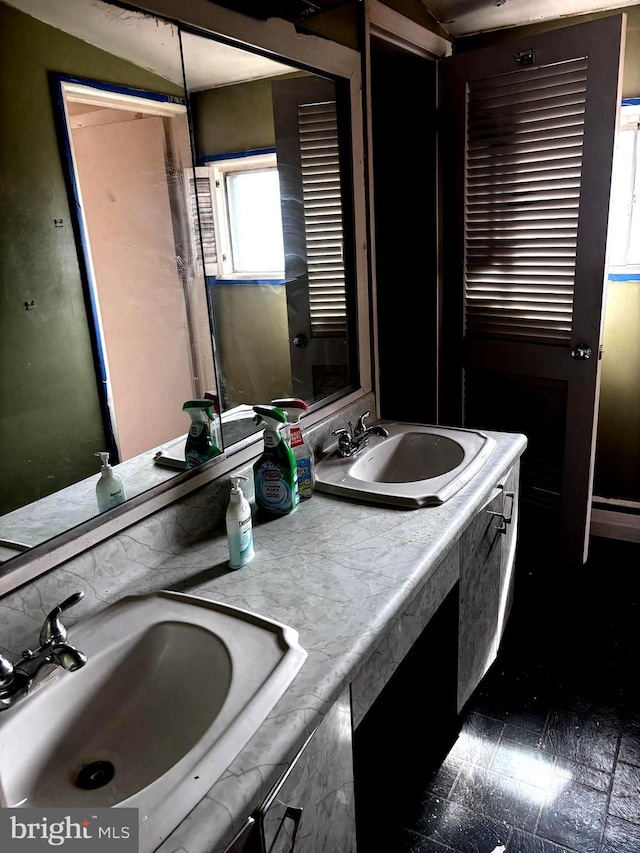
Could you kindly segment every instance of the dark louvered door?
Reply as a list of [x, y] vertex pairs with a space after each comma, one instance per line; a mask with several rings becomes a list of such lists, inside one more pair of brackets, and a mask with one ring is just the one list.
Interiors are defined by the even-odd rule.
[[625, 16], [618, 15], [455, 57], [441, 62], [441, 103], [446, 123], [442, 131], [443, 265], [443, 313], [444, 347], [441, 420], [483, 428], [522, 432], [530, 438], [522, 466], [522, 503], [545, 513], [565, 553], [576, 563], [586, 558], [598, 392], [606, 242], [612, 159], [619, 97], [618, 80]]

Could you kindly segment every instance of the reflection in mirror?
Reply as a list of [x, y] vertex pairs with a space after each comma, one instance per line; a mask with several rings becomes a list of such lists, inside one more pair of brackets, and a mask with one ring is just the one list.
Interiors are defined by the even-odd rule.
[[97, 515], [98, 451], [108, 451], [130, 499], [184, 470], [184, 442], [191, 419], [181, 408], [186, 399], [217, 394], [207, 298], [190, 208], [193, 171], [177, 28], [171, 24], [97, 0], [5, 0], [0, 3], [0, 25], [3, 31], [2, 77], [5, 108], [0, 157], [5, 227], [2, 234], [2, 351], [0, 437], [0, 562]]
[[297, 396], [312, 404], [347, 391], [357, 384], [354, 323], [355, 310], [348, 111], [344, 84], [190, 32], [181, 32], [185, 77], [193, 125], [196, 165], [197, 204], [200, 214], [206, 282], [214, 319], [223, 432], [225, 448], [259, 428], [253, 424], [251, 406], [283, 397]]

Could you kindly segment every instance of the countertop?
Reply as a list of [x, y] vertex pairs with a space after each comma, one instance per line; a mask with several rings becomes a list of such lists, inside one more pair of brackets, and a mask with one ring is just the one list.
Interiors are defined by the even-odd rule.
[[177, 554], [169, 554], [157, 570], [155, 589], [171, 589], [223, 601], [295, 627], [308, 657], [291, 685], [248, 745], [191, 813], [158, 848], [161, 853], [217, 853], [224, 849], [251, 811], [257, 807], [331, 705], [374, 650], [390, 621], [402, 613], [491, 493], [493, 487], [525, 450], [527, 439], [523, 435], [488, 432], [497, 442], [492, 455], [474, 479], [443, 505], [413, 510], [401, 510], [340, 500], [317, 492], [290, 515], [254, 525], [255, 559], [237, 572], [228, 570], [226, 538], [220, 534], [194, 543]]

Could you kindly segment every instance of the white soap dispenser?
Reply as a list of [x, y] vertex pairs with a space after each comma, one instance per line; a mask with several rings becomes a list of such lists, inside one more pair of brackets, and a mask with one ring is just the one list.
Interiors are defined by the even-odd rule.
[[238, 569], [246, 565], [254, 557], [251, 508], [239, 485], [240, 480], [248, 481], [247, 477], [240, 475], [230, 476], [232, 487], [230, 493], [230, 500], [226, 514], [226, 528], [229, 552], [229, 568]]
[[126, 499], [125, 487], [122, 478], [114, 472], [112, 467], [109, 463], [109, 452], [96, 452], [94, 455], [100, 458], [102, 463], [101, 472], [101, 476], [96, 485], [96, 494], [99, 511], [102, 512], [123, 503]]

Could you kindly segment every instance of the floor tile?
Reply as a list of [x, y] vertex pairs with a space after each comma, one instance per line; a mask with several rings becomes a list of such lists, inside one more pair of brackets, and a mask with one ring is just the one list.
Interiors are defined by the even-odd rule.
[[634, 730], [628, 731], [624, 731], [621, 737], [618, 759], [626, 763], [640, 766], [640, 727]]
[[540, 809], [545, 799], [545, 788], [537, 787], [474, 765], [464, 766], [448, 799], [466, 808], [516, 827], [530, 830], [534, 830]]
[[600, 840], [604, 827], [607, 810], [608, 795], [579, 784], [560, 779], [555, 790], [550, 791], [541, 813], [536, 833], [542, 837], [581, 853], [598, 853]]
[[634, 853], [640, 850], [640, 827], [636, 824], [631, 823], [619, 818], [610, 816], [607, 820], [605, 830], [602, 846], [601, 853]]
[[560, 703], [554, 703], [554, 707], [560, 709], [571, 716], [620, 729], [624, 726], [624, 714], [618, 704], [612, 701], [610, 696], [597, 698], [592, 695], [585, 694], [582, 690], [574, 690]]
[[562, 757], [581, 762], [601, 771], [610, 772], [614, 766], [620, 734], [616, 727], [575, 716], [559, 710], [555, 710], [550, 713], [546, 732], [543, 739], [543, 748], [547, 751]]
[[472, 712], [464, 721], [458, 737], [450, 752], [448, 757], [453, 760], [470, 762], [485, 767], [489, 766], [501, 734], [503, 727], [503, 723], [494, 719]]
[[448, 756], [443, 763], [434, 774], [427, 788], [426, 793], [432, 796], [447, 798], [454, 784], [463, 762], [450, 756]]
[[431, 841], [435, 841], [451, 848], [459, 853], [489, 853], [500, 845], [505, 845], [509, 836], [511, 827], [484, 815], [474, 812], [448, 800], [429, 798], [425, 801], [423, 815], [413, 828], [416, 833]]
[[613, 779], [613, 784], [609, 808], [609, 814], [640, 825], [640, 767], [626, 764], [619, 762], [616, 767]]
[[459, 851], [455, 851], [451, 848], [443, 845], [437, 842], [423, 837], [411, 831], [407, 831], [406, 835], [398, 849], [393, 851], [393, 853], [459, 853]]
[[[581, 763], [562, 758], [557, 758], [554, 770], [554, 777], [564, 779], [590, 787], [596, 790], [608, 793], [612, 787], [613, 774], [600, 771]], [[559, 783], [555, 783], [557, 788]]]
[[490, 770], [508, 777], [537, 787], [546, 790], [551, 783], [555, 764], [555, 757], [538, 749], [516, 743], [505, 739], [503, 734], [489, 766]]
[[623, 729], [627, 733], [634, 733], [640, 730], [640, 707], [634, 706], [625, 708], [625, 716]]
[[567, 853], [568, 848], [558, 846], [552, 842], [519, 830], [514, 831], [506, 847], [506, 853]]
[[542, 730], [539, 731], [525, 728], [510, 723], [506, 723], [503, 730], [502, 738], [506, 740], [512, 741], [522, 746], [527, 746], [535, 748], [539, 748], [542, 743]]

